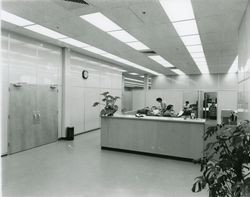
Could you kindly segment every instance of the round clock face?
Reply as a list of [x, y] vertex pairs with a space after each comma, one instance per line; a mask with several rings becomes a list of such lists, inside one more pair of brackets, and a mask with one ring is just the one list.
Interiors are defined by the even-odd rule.
[[85, 79], [87, 79], [89, 75], [88, 71], [87, 70], [83, 70], [82, 73], [82, 77]]

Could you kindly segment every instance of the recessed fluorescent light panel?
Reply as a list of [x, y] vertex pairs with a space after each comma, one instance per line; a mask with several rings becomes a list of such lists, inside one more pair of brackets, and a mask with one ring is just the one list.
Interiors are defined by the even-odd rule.
[[200, 36], [198, 35], [191, 35], [187, 36], [184, 36], [180, 37], [183, 42], [185, 46], [200, 45], [201, 45], [201, 43]]
[[[193, 59], [197, 65], [197, 66], [201, 72], [202, 73], [207, 73], [209, 72], [204, 52], [203, 48], [201, 44], [201, 41], [196, 22], [192, 6], [191, 0], [159, 0], [162, 7], [166, 13], [168, 17], [172, 23], [177, 33], [180, 37], [190, 54]], [[206, 61], [200, 62], [201, 61], [196, 62], [196, 58], [204, 58], [205, 60]]]
[[[125, 43], [131, 47], [137, 50], [145, 50], [149, 49], [147, 46], [140, 42], [134, 37], [115, 23], [101, 13], [99, 12], [97, 13], [96, 13], [85, 15], [80, 16], [81, 18], [95, 26], [105, 32], [117, 39]], [[132, 45], [132, 42], [136, 42], [134, 43]]]
[[91, 46], [89, 47], [83, 48], [83, 49], [88, 51], [99, 55], [102, 54], [106, 54], [107, 52], [95, 47]]
[[137, 73], [128, 73], [131, 75], [135, 75], [133, 76], [138, 75], [140, 74]]
[[79, 47], [80, 48], [89, 47], [89, 45], [85, 43], [83, 43], [77, 40], [70, 38], [63, 38], [65, 39], [60, 39], [60, 41], [64, 42], [73, 46]]
[[202, 45], [197, 45], [193, 46], [186, 46], [186, 47], [190, 54], [191, 53], [197, 53], [198, 52], [203, 53], [203, 50]]
[[85, 15], [80, 16], [81, 18], [95, 26], [100, 29], [106, 32], [113, 31], [122, 30], [122, 28], [120, 27], [108, 18], [101, 13], [99, 12], [96, 13]]
[[174, 72], [179, 75], [185, 75], [185, 73], [179, 69], [171, 69], [172, 72]]
[[175, 67], [166, 60], [160, 56], [158, 55], [155, 55], [151, 56], [147, 56], [156, 62], [160, 64], [165, 67], [169, 68], [170, 67]]
[[123, 79], [136, 82], [144, 83], [144, 81], [131, 78], [126, 78], [126, 77]]
[[133, 48], [137, 50], [149, 50], [149, 48], [145, 45], [142, 43], [138, 41], [137, 42], [133, 42], [127, 43], [126, 44]]
[[191, 1], [192, 0], [160, 0], [160, 2], [164, 10], [168, 16], [171, 22], [194, 19], [194, 15], [192, 6]]
[[113, 60], [119, 59], [119, 57], [109, 53], [103, 53], [105, 54], [100, 54], [100, 55]]
[[24, 28], [28, 29], [35, 32], [46, 36], [51, 38], [56, 39], [65, 38], [66, 36], [55, 31], [49, 29], [40, 25], [39, 25], [35, 24], [37, 25], [25, 26]]
[[183, 36], [192, 35], [198, 34], [198, 29], [196, 23], [196, 21], [194, 20], [190, 20], [186, 21], [182, 21], [173, 23], [174, 26], [179, 36]]
[[34, 23], [21, 17], [15, 15], [10, 13], [3, 10], [1, 10], [1, 20], [5, 21], [9, 23], [11, 23], [18, 26], [25, 26], [34, 24]]
[[121, 31], [116, 31], [108, 32], [110, 35], [121, 41], [126, 43], [129, 42], [134, 42], [138, 40], [132, 36], [124, 30], [119, 30]]
[[195, 53], [190, 53], [191, 57], [195, 60], [196, 59], [201, 59], [199, 60], [204, 59], [205, 59], [206, 61], [205, 56], [203, 52], [193, 52]]

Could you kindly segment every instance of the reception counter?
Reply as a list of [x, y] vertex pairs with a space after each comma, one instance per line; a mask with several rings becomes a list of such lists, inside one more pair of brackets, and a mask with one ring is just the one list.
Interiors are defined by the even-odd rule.
[[183, 159], [195, 159], [202, 157], [202, 153], [204, 144], [203, 141], [203, 136], [205, 129], [205, 119], [191, 119], [147, 116], [138, 118], [133, 115], [116, 115], [109, 117], [101, 117], [101, 147], [110, 149], [149, 154], [154, 154], [160, 156], [165, 156]]

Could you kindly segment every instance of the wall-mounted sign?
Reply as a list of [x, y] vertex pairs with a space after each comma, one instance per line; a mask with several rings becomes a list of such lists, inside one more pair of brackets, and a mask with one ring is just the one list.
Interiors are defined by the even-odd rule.
[[83, 79], [87, 79], [89, 75], [88, 71], [87, 70], [83, 70], [82, 73], [82, 77]]

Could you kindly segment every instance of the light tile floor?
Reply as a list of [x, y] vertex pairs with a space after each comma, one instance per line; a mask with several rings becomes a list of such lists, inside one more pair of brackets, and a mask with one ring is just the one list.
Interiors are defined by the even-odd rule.
[[72, 197], [76, 196], [91, 197], [187, 197], [209, 197], [206, 191], [196, 194], [191, 192], [191, 188], [195, 177], [199, 174], [199, 165], [195, 165], [189, 162], [185, 162], [147, 156], [104, 150], [100, 149], [100, 130], [77, 136], [73, 142], [61, 141], [5, 157], [2, 158], [3, 170], [3, 196], [23, 196], [27, 197], [31, 196], [58, 197]]

